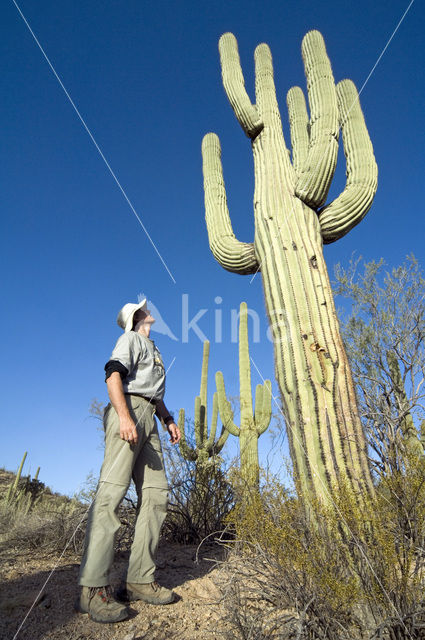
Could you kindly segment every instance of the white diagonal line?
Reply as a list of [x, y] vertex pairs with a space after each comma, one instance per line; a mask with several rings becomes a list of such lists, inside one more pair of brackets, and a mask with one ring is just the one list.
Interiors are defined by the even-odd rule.
[[[392, 40], [405, 18], [412, 5], [415, 0], [411, 0], [408, 6], [393, 32], [387, 42], [378, 58], [367, 77], [363, 84], [358, 92], [358, 97], [360, 95], [374, 72], [385, 52]], [[346, 117], [347, 118], [353, 107], [356, 103], [355, 99], [352, 104], [348, 110]]]
[[382, 51], [372, 69], [367, 77], [358, 93], [360, 95], [376, 68], [393, 38], [404, 20], [414, 1], [415, 0], [411, 0], [408, 6], [396, 27], [393, 32]]
[[[371, 77], [396, 33], [404, 20], [414, 1], [415, 0], [411, 0], [407, 8], [398, 23], [372, 68], [363, 84], [358, 92], [359, 97]], [[307, 190], [310, 186], [316, 168], [324, 158], [324, 153], [318, 160], [313, 171], [311, 171], [309, 180], [306, 185], [305, 189]], [[264, 255], [257, 269], [250, 280], [250, 285], [261, 268], [265, 257]], [[347, 112], [346, 117], [347, 117], [356, 103], [355, 99]], [[289, 216], [295, 210], [293, 206]], [[287, 223], [286, 216], [283, 221]], [[277, 228], [279, 232], [281, 227]]]
[[[70, 538], [64, 548], [55, 565], [48, 575], [46, 579], [28, 611], [21, 623], [12, 639], [12, 640], [16, 640], [24, 624], [31, 612], [57, 568], [62, 558], [73, 539], [79, 527], [86, 516], [96, 497], [99, 486], [98, 486], [94, 497], [75, 528]], [[123, 447], [110, 468], [108, 473], [102, 482], [106, 482], [125, 448]], [[150, 402], [145, 407], [142, 414], [135, 424], [135, 430], [143, 417], [147, 407], [152, 406]], [[166, 370], [166, 376], [177, 358], [175, 356]]]
[[154, 242], [122, 186], [90, 130], [81, 114], [52, 64], [17, 3], [16, 0], [12, 0], [20, 15], [50, 68], [61, 87], [83, 126], [97, 150], [102, 159], [126, 201], [142, 228], [148, 239], [174, 284], [176, 284], [176, 281]]
[[[322, 479], [318, 469], [310, 459], [310, 464], [315, 471], [325, 491], [331, 500], [336, 510], [350, 533], [358, 548], [369, 566], [371, 571], [389, 602], [391, 606], [395, 611], [398, 618], [411, 640], [413, 639], [402, 618], [398, 610], [390, 598], [390, 597], [382, 583], [374, 570], [370, 560], [351, 530], [339, 508], [336, 504], [330, 491]], [[275, 396], [272, 393], [272, 398], [274, 402], [285, 421], [285, 424], [288, 425], [299, 446], [301, 447], [306, 457], [307, 457], [307, 453], [302, 442], [300, 440], [289, 422], [286, 420], [281, 408], [277, 401]], [[251, 356], [250, 355], [250, 360], [253, 364], [262, 381], [265, 385], [265, 380], [259, 369]]]

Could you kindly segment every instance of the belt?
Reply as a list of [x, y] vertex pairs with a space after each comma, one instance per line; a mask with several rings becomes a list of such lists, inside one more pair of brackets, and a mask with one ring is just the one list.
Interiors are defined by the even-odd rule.
[[125, 394], [127, 395], [134, 396], [132, 397], [142, 398], [148, 402], [153, 405], [156, 405], [158, 401], [157, 399], [144, 396], [140, 394], [136, 394], [132, 393], [133, 394]]

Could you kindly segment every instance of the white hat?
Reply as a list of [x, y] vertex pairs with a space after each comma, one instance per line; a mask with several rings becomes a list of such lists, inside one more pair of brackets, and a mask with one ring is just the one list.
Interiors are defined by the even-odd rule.
[[117, 324], [126, 332], [132, 331], [133, 325], [133, 319], [135, 312], [141, 309], [146, 309], [147, 299], [145, 298], [139, 304], [129, 303], [125, 304], [118, 314], [117, 319]]

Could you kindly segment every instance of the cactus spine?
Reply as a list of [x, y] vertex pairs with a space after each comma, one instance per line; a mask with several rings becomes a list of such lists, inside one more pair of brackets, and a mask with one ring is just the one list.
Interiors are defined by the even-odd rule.
[[209, 341], [204, 341], [201, 377], [200, 393], [195, 400], [195, 447], [190, 447], [187, 442], [185, 432], [185, 410], [181, 408], [179, 412], [178, 425], [181, 431], [180, 450], [183, 456], [188, 460], [197, 461], [197, 470], [199, 471], [207, 466], [209, 459], [221, 451], [225, 443], [228, 436], [228, 432], [223, 426], [220, 436], [217, 441], [215, 440], [218, 420], [218, 404], [217, 393], [214, 393], [211, 426], [209, 436], [208, 433], [207, 398], [209, 353], [210, 345]]
[[[314, 495], [328, 502], [333, 488], [345, 476], [355, 492], [373, 492], [365, 439], [357, 408], [351, 373], [341, 338], [325, 262], [322, 245], [339, 239], [361, 220], [370, 208], [377, 186], [377, 167], [355, 87], [351, 81], [345, 80], [335, 85], [323, 38], [318, 31], [310, 31], [303, 39], [302, 52], [306, 76], [311, 115], [309, 121], [303, 91], [297, 87], [290, 89], [287, 97], [293, 153], [293, 164], [284, 140], [274, 83], [271, 53], [267, 44], [260, 44], [255, 51], [257, 104], [252, 104], [245, 90], [236, 39], [231, 33], [222, 35], [219, 44], [224, 88], [237, 118], [251, 142], [254, 158], [255, 186], [254, 201], [255, 235], [253, 244], [241, 242], [235, 238], [230, 220], [222, 171], [220, 141], [214, 133], [206, 134], [202, 146], [206, 218], [210, 247], [217, 261], [227, 270], [243, 275], [261, 271], [267, 311], [274, 341], [276, 375], [281, 392], [290, 448], [300, 494], [306, 497]], [[347, 182], [343, 193], [328, 205], [324, 205], [336, 165], [339, 128], [341, 126], [347, 165]]]
[[255, 413], [253, 413], [251, 383], [251, 375], [248, 336], [248, 312], [246, 303], [242, 302], [240, 306], [239, 325], [239, 367], [240, 389], [240, 428], [233, 423], [233, 414], [230, 403], [227, 399], [222, 372], [216, 372], [216, 382], [220, 415], [226, 429], [233, 435], [239, 437], [240, 445], [240, 461], [242, 478], [248, 486], [254, 488], [258, 486], [259, 478], [258, 439], [270, 424], [271, 414], [271, 384], [269, 380], [265, 381], [264, 385], [257, 384], [255, 398]]

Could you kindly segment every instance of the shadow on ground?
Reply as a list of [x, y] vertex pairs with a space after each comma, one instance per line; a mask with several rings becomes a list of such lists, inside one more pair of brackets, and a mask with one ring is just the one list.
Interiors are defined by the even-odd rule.
[[[77, 561], [63, 560], [50, 577], [51, 572], [57, 562], [57, 556], [37, 559], [37, 551], [30, 557], [9, 556], [5, 564], [9, 566], [8, 577], [0, 579], [0, 637], [5, 640], [45, 640], [49, 639], [86, 640], [112, 639], [117, 637], [117, 629], [123, 625], [100, 625], [89, 620], [87, 615], [77, 614], [74, 610], [74, 603], [78, 593], [77, 583], [79, 566]], [[165, 586], [174, 589], [206, 575], [225, 557], [223, 547], [211, 544], [202, 546], [198, 551], [196, 546], [182, 547], [162, 542], [158, 554], [157, 580]], [[111, 580], [115, 588], [119, 585], [125, 572], [128, 554], [121, 554], [116, 559]], [[134, 640], [138, 640], [138, 636], [133, 634]], [[171, 604], [166, 607], [171, 608], [176, 605]], [[124, 624], [129, 625], [131, 620]]]

